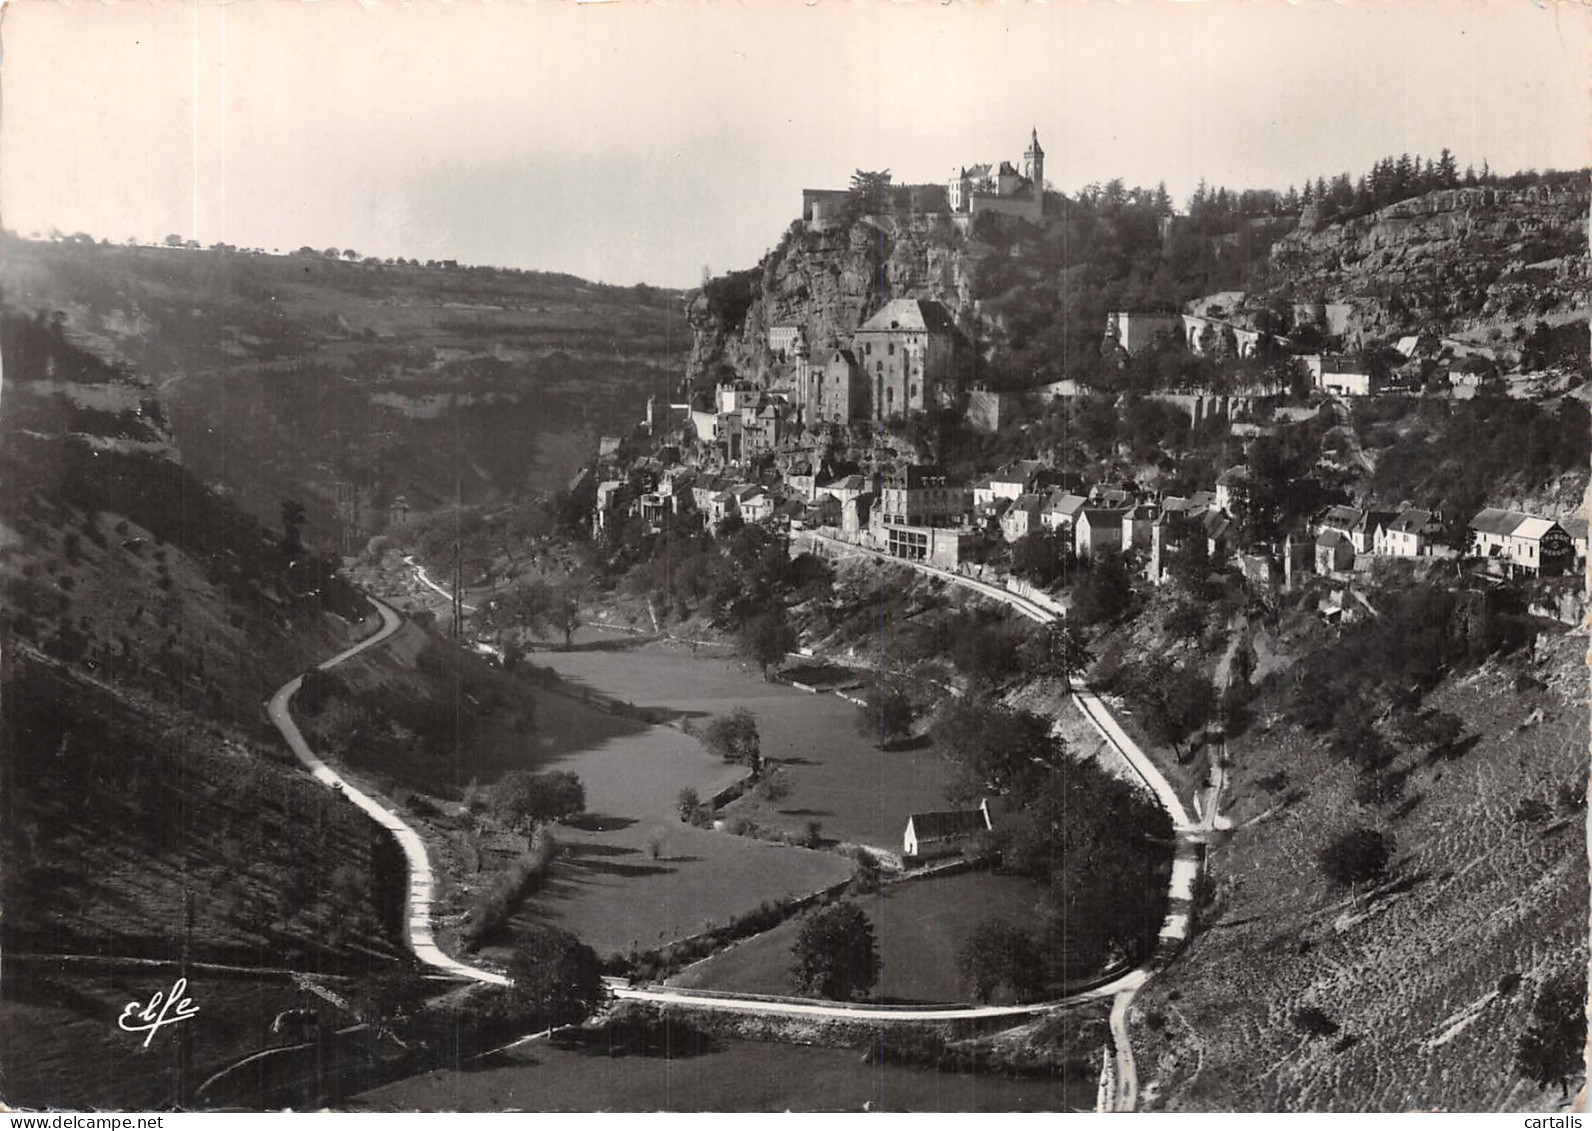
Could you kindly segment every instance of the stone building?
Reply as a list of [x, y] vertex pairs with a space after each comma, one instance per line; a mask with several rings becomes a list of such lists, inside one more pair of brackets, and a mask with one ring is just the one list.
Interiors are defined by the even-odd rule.
[[949, 388], [961, 354], [963, 338], [947, 308], [933, 300], [898, 299], [889, 302], [855, 332], [852, 353], [864, 372], [872, 392], [872, 415], [877, 419], [886, 419], [939, 406], [941, 391]]
[[1045, 155], [1038, 141], [1036, 128], [1032, 133], [1030, 146], [1023, 156], [1024, 164], [1021, 173], [1008, 162], [956, 167], [947, 183], [947, 198], [952, 213], [973, 216], [990, 212], [1018, 216], [1035, 223], [1043, 221], [1044, 163]]

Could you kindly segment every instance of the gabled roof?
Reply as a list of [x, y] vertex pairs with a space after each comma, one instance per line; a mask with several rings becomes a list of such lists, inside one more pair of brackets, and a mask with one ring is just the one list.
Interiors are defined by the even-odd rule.
[[1125, 517], [1137, 520], [1152, 520], [1159, 514], [1159, 507], [1153, 504], [1144, 503], [1128, 508], [1125, 512]]
[[860, 490], [865, 487], [866, 482], [860, 474], [852, 474], [828, 484], [823, 485], [822, 489], [830, 490], [834, 489], [843, 490]]
[[1122, 508], [1086, 507], [1079, 512], [1078, 522], [1088, 521], [1091, 527], [1106, 525], [1117, 525], [1126, 511]]
[[1344, 532], [1335, 528], [1327, 528], [1317, 535], [1315, 542], [1316, 546], [1332, 548], [1342, 544], [1347, 544], [1349, 540]]
[[1432, 512], [1424, 510], [1410, 509], [1402, 512], [1384, 527], [1391, 533], [1419, 533], [1434, 525]]
[[1086, 506], [1088, 500], [1083, 496], [1061, 490], [1051, 493], [1045, 507], [1047, 512], [1070, 517], [1076, 516], [1079, 511]]
[[953, 334], [958, 332], [954, 320], [944, 305], [933, 300], [897, 299], [889, 302], [860, 327], [858, 333], [871, 332], [914, 331]]
[[1470, 528], [1480, 533], [1501, 536], [1508, 536], [1514, 534], [1519, 526], [1530, 517], [1522, 513], [1498, 508], [1484, 508], [1470, 522]]
[[1558, 527], [1557, 523], [1552, 520], [1532, 516], [1528, 516], [1524, 521], [1517, 526], [1513, 532], [1513, 537], [1531, 540], [1538, 540], [1551, 530]]
[[1321, 525], [1341, 530], [1351, 530], [1365, 518], [1365, 512], [1357, 508], [1343, 505], [1336, 505], [1329, 508], [1320, 519]]
[[920, 842], [966, 836], [983, 831], [988, 827], [984, 812], [978, 808], [967, 810], [939, 811], [910, 814], [908, 824]]
[[1216, 510], [1207, 510], [1202, 517], [1202, 525], [1208, 537], [1219, 537], [1224, 534], [1231, 525], [1231, 519], [1223, 512]]
[[1025, 511], [1032, 515], [1039, 513], [1044, 501], [1040, 495], [1031, 493], [1025, 493], [1020, 495], [1013, 501], [1011, 511]]

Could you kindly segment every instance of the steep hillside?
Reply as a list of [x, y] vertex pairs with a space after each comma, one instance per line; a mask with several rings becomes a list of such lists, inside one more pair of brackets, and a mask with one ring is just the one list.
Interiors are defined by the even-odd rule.
[[[1043, 225], [986, 214], [973, 223], [909, 211], [857, 216], [825, 227], [794, 223], [758, 266], [712, 280], [691, 300], [689, 376], [698, 386], [732, 375], [767, 378], [779, 367], [767, 346], [770, 327], [800, 326], [813, 349], [845, 343], [857, 325], [891, 298], [914, 297], [943, 301], [978, 348], [980, 363], [967, 377], [1013, 389], [1069, 378], [1106, 389], [1127, 380], [1100, 355], [1108, 310], [1180, 309], [1197, 298], [1225, 292], [1224, 314], [1279, 334], [1293, 328], [1295, 303], [1350, 303], [1346, 340], [1379, 341], [1428, 329], [1466, 339], [1480, 348], [1516, 349], [1539, 319], [1554, 326], [1584, 319], [1592, 304], [1585, 233], [1588, 193], [1585, 174], [1523, 174], [1510, 185], [1437, 190], [1325, 222], [1314, 205], [1293, 212], [1273, 194], [1249, 207], [1197, 198], [1186, 214], [1172, 215], [1164, 193], [1108, 185], [1065, 198], [1050, 193]], [[1200, 371], [1193, 383], [1208, 388], [1213, 375]]]
[[1566, 174], [1527, 188], [1459, 188], [1430, 192], [1342, 222], [1317, 226], [1307, 212], [1298, 229], [1276, 243], [1260, 282], [1265, 289], [1287, 293], [1299, 301], [1352, 303], [1357, 313], [1351, 327], [1367, 336], [1386, 337], [1430, 325], [1485, 342], [1488, 330], [1542, 318], [1552, 323], [1585, 318], [1592, 301], [1586, 233], [1589, 192], [1585, 175]]
[[693, 383], [718, 380], [726, 369], [742, 375], [766, 375], [774, 361], [768, 352], [768, 329], [779, 326], [799, 326], [813, 349], [846, 344], [857, 327], [886, 300], [899, 297], [935, 298], [957, 314], [971, 307], [969, 264], [979, 253], [955, 233], [949, 221], [882, 215], [860, 217], [851, 224], [817, 231], [795, 222], [772, 252], [757, 267], [713, 280], [694, 296], [687, 310], [693, 338], [687, 372]]
[[[150, 386], [70, 345], [56, 327], [7, 310], [0, 319], [0, 350], [5, 360], [0, 427], [0, 653], [0, 789], [6, 808], [0, 831], [0, 947], [7, 955], [0, 990], [0, 1098], [14, 1105], [150, 1107], [177, 1102], [203, 1071], [258, 1047], [275, 1013], [306, 1004], [283, 970], [335, 974], [385, 967], [400, 953], [404, 867], [396, 846], [357, 811], [301, 774], [265, 719], [263, 701], [281, 681], [372, 630], [369, 606], [290, 533], [266, 530], [210, 491], [174, 460], [159, 398]], [[181, 958], [191, 961], [190, 993], [202, 1012], [185, 1026], [192, 1054], [180, 1065], [167, 1042], [152, 1052], [114, 1026], [122, 1005], [170, 987]], [[215, 967], [267, 968], [278, 973], [231, 973]]]
[[598, 434], [628, 431], [641, 417], [647, 396], [670, 389], [687, 341], [679, 323], [682, 295], [648, 288], [605, 287], [560, 275], [330, 258], [322, 254], [264, 255], [226, 249], [116, 247], [78, 240], [44, 243], [9, 238], [5, 245], [7, 299], [25, 309], [57, 313], [68, 338], [102, 357], [118, 359], [161, 389], [184, 460], [202, 478], [225, 486], [256, 516], [274, 516], [283, 497], [299, 498], [308, 508], [313, 540], [342, 540], [348, 549], [387, 525], [389, 504], [400, 494], [416, 510], [444, 502], [514, 501], [559, 486], [594, 454]]
[[[1495, 657], [1432, 688], [1414, 727], [1393, 726], [1396, 745], [1381, 737], [1387, 721], [1331, 691], [1340, 730], [1360, 720], [1349, 743], [1292, 727], [1267, 698], [1252, 729], [1230, 741], [1226, 812], [1234, 831], [1214, 837], [1208, 860], [1211, 876], [1195, 937], [1185, 953], [1140, 996], [1130, 1017], [1145, 1106], [1184, 1110], [1540, 1110], [1558, 1105], [1560, 1089], [1531, 1084], [1517, 1065], [1516, 1050], [1542, 988], [1564, 978], [1584, 990], [1587, 961], [1585, 635], [1544, 634], [1534, 649]], [[1353, 829], [1374, 829], [1394, 850], [1382, 876], [1351, 887], [1334, 886], [1325, 873], [1323, 851]], [[1251, 640], [1260, 671], [1279, 672], [1290, 647], [1262, 632]]]

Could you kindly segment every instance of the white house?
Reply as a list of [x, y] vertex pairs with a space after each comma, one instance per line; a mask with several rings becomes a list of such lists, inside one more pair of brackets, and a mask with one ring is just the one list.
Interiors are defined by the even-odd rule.
[[1378, 556], [1417, 557], [1429, 555], [1442, 531], [1441, 526], [1430, 511], [1410, 509], [1401, 512], [1394, 518], [1379, 524], [1374, 536], [1374, 551]]
[[1510, 570], [1539, 575], [1562, 573], [1573, 561], [1575, 550], [1571, 535], [1556, 522], [1518, 512], [1486, 507], [1471, 520], [1470, 529], [1475, 532], [1475, 551], [1478, 556], [1500, 562]]
[[977, 809], [926, 812], [909, 815], [903, 838], [903, 855], [913, 861], [958, 854], [970, 837], [994, 827], [988, 801], [984, 800]]

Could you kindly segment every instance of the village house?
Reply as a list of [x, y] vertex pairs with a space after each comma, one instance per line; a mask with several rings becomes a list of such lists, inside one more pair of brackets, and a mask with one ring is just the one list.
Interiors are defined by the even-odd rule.
[[1041, 530], [1040, 513], [1045, 500], [1040, 495], [1031, 493], [1018, 496], [999, 519], [1004, 540], [1009, 543], [1015, 542], [1029, 534]]
[[1068, 542], [1072, 542], [1071, 533], [1073, 524], [1078, 514], [1089, 502], [1086, 497], [1059, 488], [1050, 493], [1040, 514], [1041, 524], [1048, 530], [1066, 532]]
[[593, 513], [593, 531], [594, 535], [612, 525], [616, 517], [623, 513], [629, 501], [629, 485], [622, 480], [605, 480], [598, 485], [595, 507]]
[[976, 531], [966, 528], [893, 525], [881, 526], [885, 551], [894, 557], [910, 561], [915, 561], [950, 570], [956, 570], [977, 538]]
[[1431, 511], [1409, 509], [1401, 512], [1395, 517], [1379, 525], [1375, 535], [1374, 551], [1378, 556], [1417, 557], [1430, 555], [1442, 533], [1442, 527]]
[[939, 406], [941, 390], [949, 387], [962, 351], [963, 339], [949, 311], [941, 303], [930, 300], [899, 299], [890, 301], [860, 327], [853, 336], [853, 354], [872, 386], [872, 406], [874, 418], [886, 419]]
[[809, 503], [813, 502], [817, 496], [817, 477], [811, 470], [807, 463], [803, 462], [792, 469], [785, 477], [784, 483], [793, 496]]
[[1123, 516], [1126, 512], [1120, 509], [1086, 507], [1080, 511], [1074, 524], [1075, 534], [1075, 552], [1081, 559], [1122, 550]]
[[1206, 538], [1208, 555], [1213, 562], [1224, 560], [1231, 551], [1233, 538], [1235, 533], [1233, 521], [1227, 514], [1219, 509], [1213, 508], [1205, 511], [1200, 518], [1201, 527]]
[[762, 486], [755, 484], [741, 484], [731, 489], [730, 494], [735, 498], [735, 510], [746, 523], [758, 523], [766, 520], [773, 514], [774, 502], [773, 496]]
[[817, 488], [820, 495], [826, 494], [835, 498], [842, 506], [855, 500], [867, 490], [867, 483], [862, 475], [852, 474]]
[[1326, 530], [1336, 530], [1346, 535], [1355, 553], [1368, 554], [1376, 552], [1377, 532], [1398, 517], [1394, 512], [1364, 509], [1342, 505], [1330, 506], [1314, 523], [1314, 530], [1318, 534]]
[[1352, 570], [1355, 559], [1355, 551], [1347, 533], [1335, 528], [1323, 528], [1315, 537], [1314, 571], [1324, 575]]
[[705, 474], [698, 477], [690, 486], [693, 509], [706, 517], [710, 514], [714, 497], [731, 485], [728, 479], [714, 474]]
[[1518, 512], [1495, 508], [1485, 508], [1471, 520], [1470, 527], [1475, 533], [1475, 555], [1501, 565], [1512, 574], [1517, 571], [1537, 576], [1548, 576], [1562, 573], [1573, 564], [1575, 548], [1569, 533], [1556, 522]]
[[1563, 521], [1561, 525], [1571, 537], [1576, 570], [1585, 569], [1588, 553], [1588, 519], [1584, 517], [1575, 517]]
[[1154, 522], [1159, 513], [1159, 508], [1152, 504], [1139, 504], [1128, 508], [1123, 512], [1122, 523], [1121, 545], [1124, 550], [1149, 550]]
[[1106, 336], [1129, 355], [1135, 355], [1159, 341], [1182, 340], [1182, 318], [1179, 314], [1131, 311], [1117, 311], [1108, 314]]
[[1102, 483], [1092, 487], [1089, 493], [1090, 505], [1109, 509], [1122, 509], [1131, 506], [1137, 499], [1136, 491], [1126, 486]]
[[991, 830], [995, 824], [987, 799], [974, 809], [939, 811], [910, 814], [903, 837], [903, 856], [912, 862], [959, 854], [963, 851], [970, 839], [979, 833]]
[[805, 420], [810, 427], [825, 422], [842, 425], [869, 418], [870, 410], [869, 386], [853, 350], [846, 348], [826, 348], [817, 352], [811, 359], [798, 357], [796, 368], [796, 398], [803, 411]]
[[1214, 505], [1215, 509], [1231, 515], [1236, 507], [1242, 506], [1247, 497], [1249, 478], [1249, 469], [1244, 465], [1234, 465], [1217, 478], [1214, 496]]
[[1377, 391], [1369, 368], [1362, 359], [1340, 355], [1325, 355], [1320, 358], [1319, 370], [1314, 373], [1317, 385], [1325, 391], [1342, 396], [1365, 396]]
[[881, 487], [878, 510], [881, 522], [887, 524], [926, 526], [948, 526], [962, 522], [970, 508], [970, 492], [950, 482], [940, 468], [929, 465], [908, 465], [886, 477]]

